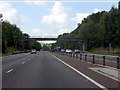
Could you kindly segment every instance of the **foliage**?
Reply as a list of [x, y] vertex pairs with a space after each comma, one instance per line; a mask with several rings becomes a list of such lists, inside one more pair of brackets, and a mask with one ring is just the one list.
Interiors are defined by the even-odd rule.
[[50, 50], [50, 44], [44, 44], [42, 47], [43, 52], [44, 51], [46, 51]]
[[32, 47], [34, 47], [38, 50], [42, 49], [41, 48], [41, 46], [38, 42], [34, 41], [36, 42], [30, 41], [24, 41], [24, 39], [31, 37], [26, 33], [21, 33], [23, 32], [19, 29], [21, 28], [18, 28], [15, 24], [11, 24], [11, 23], [7, 21], [3, 21], [2, 24], [2, 53], [7, 53], [11, 52], [11, 53], [15, 51], [28, 50], [32, 49]]
[[[78, 26], [75, 30], [70, 33], [64, 33], [63, 35], [59, 35], [58, 38], [58, 40], [54, 46], [60, 46], [60, 47], [65, 49], [68, 48], [74, 49], [78, 48], [82, 50], [82, 44], [85, 43], [86, 50], [91, 50], [92, 48], [96, 48], [101, 47], [108, 48], [110, 44], [110, 42], [113, 48], [115, 47], [119, 47], [120, 45], [120, 1], [117, 9], [113, 6], [110, 11], [107, 12], [105, 11], [94, 13], [90, 15], [86, 18], [85, 17], [81, 24], [78, 24]], [[71, 42], [60, 40], [60, 38], [79, 38], [83, 40], [85, 42]]]
[[32, 49], [37, 49], [35, 50], [40, 51], [41, 47], [41, 44], [38, 42], [31, 42], [31, 45]]

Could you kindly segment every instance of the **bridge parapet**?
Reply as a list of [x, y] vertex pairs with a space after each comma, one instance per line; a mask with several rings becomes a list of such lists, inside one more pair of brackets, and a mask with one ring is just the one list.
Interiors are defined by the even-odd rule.
[[79, 42], [83, 42], [83, 40], [79, 38], [40, 38], [36, 37], [38, 38], [21, 38], [18, 40], [27, 41], [53, 41], [62, 40], [66, 41]]

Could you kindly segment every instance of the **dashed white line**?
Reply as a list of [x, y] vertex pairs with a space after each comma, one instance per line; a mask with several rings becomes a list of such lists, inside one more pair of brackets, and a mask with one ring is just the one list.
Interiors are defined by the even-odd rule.
[[9, 73], [13, 71], [13, 69], [11, 69], [6, 72], [7, 73]]
[[24, 62], [20, 63], [22, 64], [26, 63]]

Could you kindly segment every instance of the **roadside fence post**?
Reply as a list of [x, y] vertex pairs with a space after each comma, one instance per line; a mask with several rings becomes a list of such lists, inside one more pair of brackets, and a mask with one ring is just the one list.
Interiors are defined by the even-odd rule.
[[85, 54], [85, 62], [87, 59], [87, 54]]
[[117, 57], [117, 69], [120, 69], [119, 65], [120, 61], [119, 57]]
[[103, 56], [103, 64], [105, 67], [105, 56]]
[[80, 60], [82, 60], [82, 54], [80, 54]]
[[76, 53], [76, 59], [78, 59], [78, 53]]
[[95, 55], [93, 55], [93, 63], [95, 63]]
[[75, 54], [75, 59], [76, 57], [76, 52]]
[[74, 57], [74, 52], [73, 54], [73, 59]]

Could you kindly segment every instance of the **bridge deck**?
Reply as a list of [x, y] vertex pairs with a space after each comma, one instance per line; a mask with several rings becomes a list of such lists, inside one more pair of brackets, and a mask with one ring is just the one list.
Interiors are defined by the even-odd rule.
[[80, 41], [78, 42], [83, 42], [83, 40], [79, 38], [58, 38], [60, 39], [56, 38], [23, 38], [19, 40], [28, 41], [32, 41], [30, 40], [34, 41], [38, 40], [36, 41], [55, 41], [59, 40], [70, 41], [78, 41], [76, 42]]

